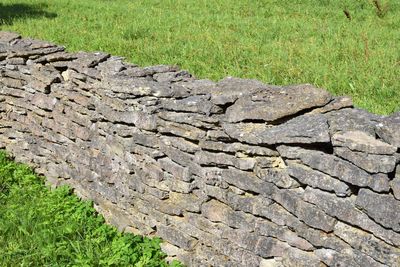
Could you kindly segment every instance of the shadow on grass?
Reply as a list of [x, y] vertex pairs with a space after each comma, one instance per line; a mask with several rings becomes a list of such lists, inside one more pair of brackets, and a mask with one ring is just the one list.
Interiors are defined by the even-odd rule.
[[12, 25], [14, 20], [24, 19], [31, 18], [38, 18], [42, 17], [49, 18], [53, 18], [57, 16], [57, 14], [45, 11], [48, 5], [44, 4], [4, 4], [0, 3], [0, 25]]

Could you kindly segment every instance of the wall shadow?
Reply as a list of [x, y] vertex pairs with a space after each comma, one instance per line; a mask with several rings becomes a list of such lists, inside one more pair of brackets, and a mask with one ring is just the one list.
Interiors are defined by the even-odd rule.
[[45, 4], [4, 4], [0, 3], [0, 25], [12, 25], [15, 20], [31, 18], [38, 18], [42, 17], [49, 18], [55, 18], [58, 14], [46, 11], [47, 5]]

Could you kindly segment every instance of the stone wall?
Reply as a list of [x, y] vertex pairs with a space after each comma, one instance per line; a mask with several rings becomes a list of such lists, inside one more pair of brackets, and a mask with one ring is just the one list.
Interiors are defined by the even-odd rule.
[[0, 145], [18, 160], [34, 166], [37, 172], [45, 175], [52, 185], [69, 184], [80, 196], [94, 200], [97, 209], [113, 224], [126, 231], [162, 237], [166, 241], [162, 246], [169, 256], [176, 257], [191, 266], [400, 266], [400, 112], [389, 116], [378, 116], [353, 107], [350, 98], [332, 96], [327, 92], [309, 85], [286, 86], [282, 87], [266, 85], [258, 81], [230, 78], [217, 82], [194, 79], [189, 73], [172, 66], [141, 67], [123, 62], [121, 58], [102, 53], [66, 53], [63, 48], [46, 42], [22, 38], [14, 33], [0, 32]]

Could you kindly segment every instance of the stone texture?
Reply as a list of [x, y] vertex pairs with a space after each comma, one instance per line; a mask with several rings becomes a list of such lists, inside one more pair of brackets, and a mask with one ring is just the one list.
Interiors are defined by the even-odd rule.
[[0, 146], [19, 161], [28, 163], [52, 185], [70, 185], [80, 197], [92, 199], [98, 211], [104, 215], [107, 222], [115, 225], [122, 231], [161, 237], [166, 241], [161, 246], [171, 259], [178, 259], [190, 266], [399, 266], [400, 228], [398, 215], [400, 195], [399, 113], [384, 117], [353, 108], [349, 97], [332, 97], [327, 92], [309, 85], [291, 86], [271, 86], [255, 80], [227, 78], [217, 82], [195, 79], [190, 73], [175, 66], [162, 65], [146, 67], [125, 63], [122, 58], [103, 53], [69, 53], [62, 47], [46, 42], [23, 38], [14, 33], [0, 32]]

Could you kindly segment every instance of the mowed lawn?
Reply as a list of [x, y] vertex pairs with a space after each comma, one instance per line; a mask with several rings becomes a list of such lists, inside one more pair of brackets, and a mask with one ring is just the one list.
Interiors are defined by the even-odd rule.
[[218, 1], [202, 0], [59, 0], [2, 0], [0, 6], [1, 30], [17, 31], [23, 35], [46, 40], [65, 45], [69, 51], [103, 51], [126, 57], [128, 61], [142, 65], [175, 64], [189, 71], [197, 77], [218, 80], [226, 76], [258, 79], [267, 83], [281, 85], [303, 83], [311, 83], [328, 90], [336, 95], [351, 95], [356, 105], [375, 113], [388, 114], [400, 110], [400, 0], [379, 0], [375, 5], [373, 0], [222, 0]]

